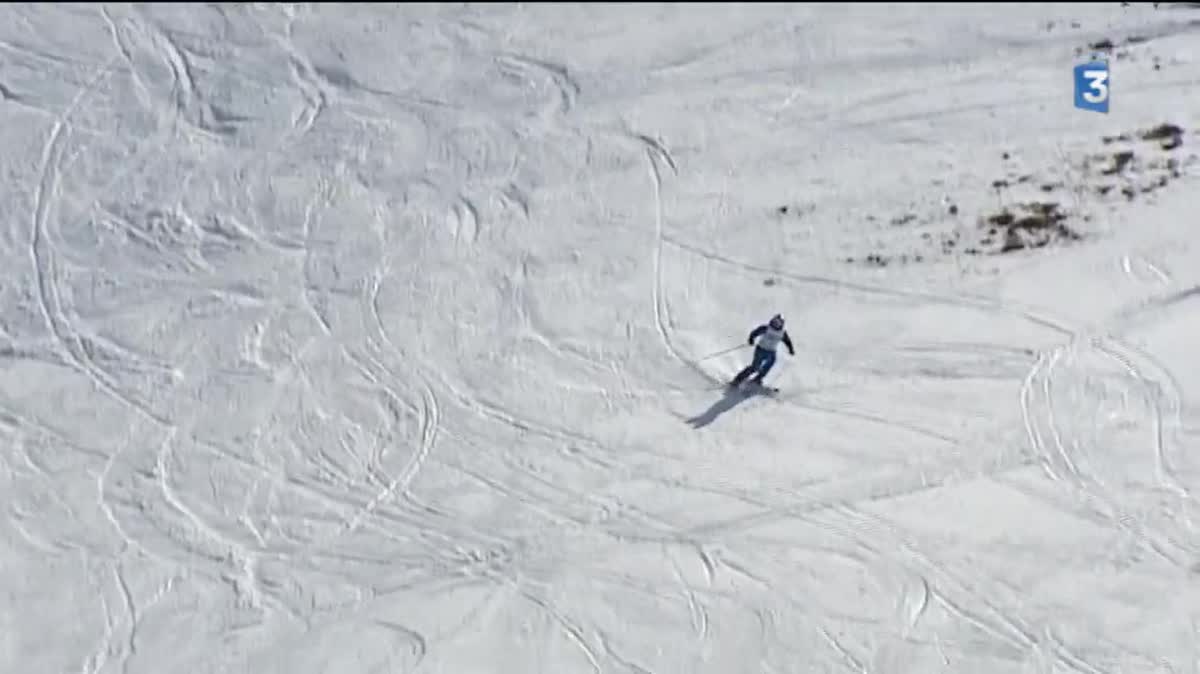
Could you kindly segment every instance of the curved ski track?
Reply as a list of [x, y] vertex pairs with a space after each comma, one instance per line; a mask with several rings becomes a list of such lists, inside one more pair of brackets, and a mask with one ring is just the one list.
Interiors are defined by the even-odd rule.
[[1056, 405], [1061, 378], [1055, 375], [1066, 359], [1090, 353], [1116, 363], [1150, 409], [1145, 431], [1147, 463], [1153, 465], [1158, 482], [1154, 487], [1173, 494], [1178, 498], [1191, 499], [1190, 491], [1175, 479], [1170, 467], [1170, 446], [1180, 425], [1181, 398], [1179, 392], [1168, 371], [1148, 355], [1110, 338], [1080, 336], [1065, 345], [1054, 348], [1040, 356], [1022, 384], [1020, 402], [1029, 442], [1046, 474], [1073, 490], [1075, 499], [1091, 512], [1109, 522], [1111, 526], [1129, 532], [1151, 552], [1183, 570], [1194, 569], [1200, 550], [1187, 542], [1192, 536], [1191, 532], [1159, 531], [1156, 525], [1132, 511], [1112, 494], [1105, 479], [1089, 473], [1087, 460], [1079, 453], [1105, 451], [1105, 447], [1089, 446], [1079, 437], [1086, 426], [1073, 418], [1061, 419], [1061, 406]]

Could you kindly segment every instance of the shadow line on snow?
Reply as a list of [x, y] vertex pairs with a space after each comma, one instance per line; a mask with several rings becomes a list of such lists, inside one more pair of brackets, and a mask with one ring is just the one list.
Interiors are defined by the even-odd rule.
[[722, 397], [717, 400], [705, 411], [688, 419], [687, 423], [695, 429], [706, 427], [715, 421], [722, 415], [728, 412], [741, 403], [752, 398], [769, 395], [766, 391], [746, 390], [741, 390], [730, 388], [724, 388]]

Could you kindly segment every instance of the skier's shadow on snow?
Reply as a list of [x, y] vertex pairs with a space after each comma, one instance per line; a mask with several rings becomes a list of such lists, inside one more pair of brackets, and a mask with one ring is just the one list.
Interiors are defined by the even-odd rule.
[[706, 410], [702, 413], [687, 420], [689, 425], [697, 429], [708, 426], [721, 416], [743, 402], [758, 396], [768, 394], [754, 390], [741, 390], [733, 388], [724, 388], [722, 397], [716, 401]]

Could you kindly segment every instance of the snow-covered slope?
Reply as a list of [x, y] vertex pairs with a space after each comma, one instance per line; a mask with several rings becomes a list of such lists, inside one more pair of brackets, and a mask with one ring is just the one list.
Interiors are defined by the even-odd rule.
[[[1200, 119], [1200, 13], [1182, 6], [1030, 5], [140, 5], [4, 5], [0, 19], [0, 671], [27, 674], [706, 673], [1135, 673], [1200, 672], [1200, 358], [1200, 197], [1195, 150]], [[778, 310], [799, 351], [775, 366], [779, 398], [727, 396], [717, 385], [748, 361], [745, 333]], [[1073, 109], [1072, 67], [1097, 53], [1111, 59], [1113, 109], [1107, 115]]]

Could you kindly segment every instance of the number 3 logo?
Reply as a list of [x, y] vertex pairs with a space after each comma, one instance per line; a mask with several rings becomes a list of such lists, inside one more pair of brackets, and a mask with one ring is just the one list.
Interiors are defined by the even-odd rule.
[[1082, 93], [1083, 98], [1089, 103], [1096, 104], [1102, 103], [1108, 99], [1108, 88], [1107, 81], [1109, 73], [1105, 70], [1086, 70], [1082, 74], [1085, 79], [1088, 80], [1088, 90]]

